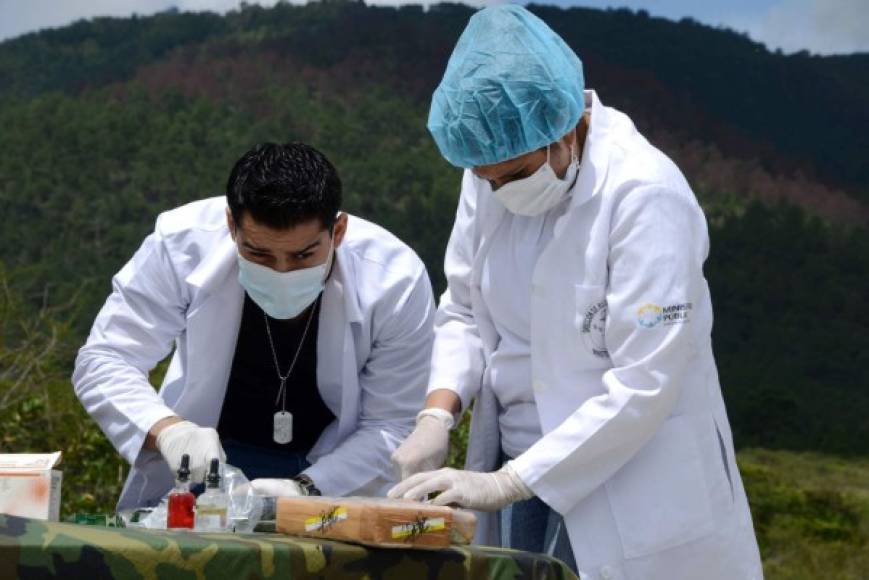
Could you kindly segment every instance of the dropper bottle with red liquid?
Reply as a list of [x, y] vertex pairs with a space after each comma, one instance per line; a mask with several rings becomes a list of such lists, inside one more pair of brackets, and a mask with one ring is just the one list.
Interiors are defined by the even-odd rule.
[[189, 467], [189, 455], [184, 454], [181, 461], [181, 465], [177, 472], [176, 485], [168, 497], [167, 520], [167, 528], [172, 529], [193, 529], [194, 525], [194, 513], [195, 497], [190, 491], [190, 487], [189, 478], [190, 474]]

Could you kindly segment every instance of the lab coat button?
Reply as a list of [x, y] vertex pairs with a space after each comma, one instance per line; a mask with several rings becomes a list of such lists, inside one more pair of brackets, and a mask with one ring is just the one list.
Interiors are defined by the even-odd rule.
[[532, 383], [532, 387], [535, 393], [536, 392], [541, 392], [545, 389], [545, 385], [539, 380], [535, 379]]
[[612, 569], [608, 566], [604, 566], [600, 568], [600, 573], [602, 580], [610, 580], [614, 578]]

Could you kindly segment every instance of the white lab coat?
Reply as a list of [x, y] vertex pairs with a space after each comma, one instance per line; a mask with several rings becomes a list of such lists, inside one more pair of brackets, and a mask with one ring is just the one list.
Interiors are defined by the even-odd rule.
[[[119, 509], [154, 503], [172, 486], [173, 476], [158, 451], [142, 449], [148, 429], [160, 418], [176, 414], [203, 426], [215, 427], [220, 416], [240, 323], [244, 293], [238, 281], [237, 251], [226, 224], [224, 197], [201, 200], [160, 215], [155, 229], [126, 266], [113, 278], [113, 291], [97, 317], [87, 342], [78, 354], [73, 377], [76, 392], [84, 407], [132, 467], [118, 504]], [[306, 470], [324, 494], [384, 493], [393, 482], [390, 454], [413, 427], [415, 414], [423, 403], [431, 351], [434, 302], [426, 269], [413, 251], [386, 230], [351, 215], [343, 243], [337, 248], [335, 266], [322, 296], [317, 349], [317, 372], [320, 395], [337, 418], [327, 427], [307, 457], [313, 466]], [[174, 343], [176, 349], [159, 394], [148, 384], [148, 372], [170, 352]]]
[[[591, 122], [569, 208], [555, 225], [554, 236], [537, 260], [531, 286], [531, 332], [532, 386], [544, 436], [513, 462], [518, 473], [536, 495], [563, 516], [582, 579], [677, 580], [726, 580], [762, 578], [762, 570], [747, 501], [739, 473], [711, 346], [712, 308], [702, 266], [709, 249], [704, 213], [677, 167], [639, 134], [627, 116], [601, 104], [593, 90], [586, 93]], [[498, 402], [482, 378], [498, 336], [480, 293], [480, 273], [494, 232], [506, 211], [486, 182], [465, 171], [459, 206], [444, 265], [448, 284], [437, 314], [430, 389], [449, 388], [459, 394], [465, 408], [475, 398], [467, 469], [489, 471], [499, 468]], [[483, 516], [477, 541], [497, 544], [496, 518]]]
[[[531, 300], [530, 286], [537, 259], [553, 237], [555, 223], [568, 207], [569, 199], [564, 200], [539, 216], [520, 216], [505, 212], [488, 248], [488, 253], [483, 262], [480, 292], [498, 335], [497, 347], [487, 360], [483, 381], [496, 396], [499, 406], [499, 427], [501, 448], [507, 457], [516, 457], [532, 446], [542, 435], [539, 417], [533, 391], [530, 387], [532, 380], [530, 332]], [[504, 291], [508, 289], [525, 288], [525, 291]]]

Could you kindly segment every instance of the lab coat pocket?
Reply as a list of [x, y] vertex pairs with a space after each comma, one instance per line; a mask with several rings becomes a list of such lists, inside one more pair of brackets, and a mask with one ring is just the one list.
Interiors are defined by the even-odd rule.
[[616, 524], [621, 538], [625, 558], [634, 558], [654, 553], [686, 543], [709, 534], [714, 530], [711, 505], [702, 456], [697, 441], [700, 435], [697, 423], [689, 416], [683, 415], [669, 418], [649, 442], [605, 484]]
[[582, 362], [589, 368], [609, 368], [611, 364], [605, 341], [605, 328], [608, 310], [605, 285], [575, 285], [575, 310], [574, 325], [579, 334], [580, 344], [580, 349], [583, 354]]

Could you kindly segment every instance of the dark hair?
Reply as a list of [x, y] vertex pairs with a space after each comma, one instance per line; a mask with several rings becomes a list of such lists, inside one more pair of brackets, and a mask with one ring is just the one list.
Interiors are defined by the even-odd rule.
[[325, 229], [331, 228], [342, 203], [342, 184], [335, 168], [321, 152], [303, 143], [290, 143], [282, 145], [271, 143], [264, 143], [256, 146], [238, 160], [232, 170], [226, 188], [227, 202], [234, 220], [239, 225], [245, 212], [249, 212], [255, 221], [277, 229], [285, 229], [313, 219], [319, 219]]

